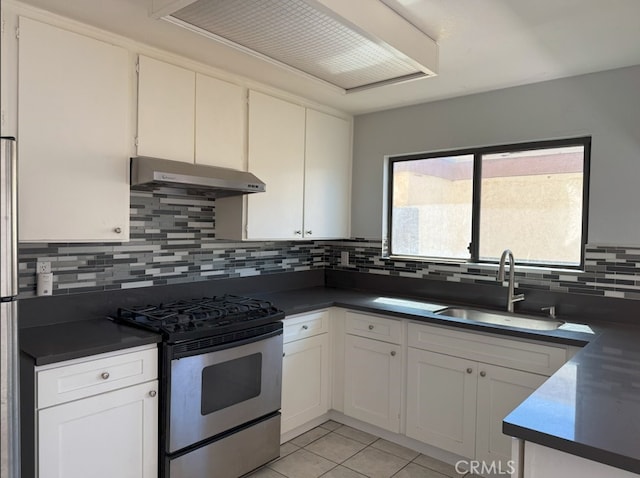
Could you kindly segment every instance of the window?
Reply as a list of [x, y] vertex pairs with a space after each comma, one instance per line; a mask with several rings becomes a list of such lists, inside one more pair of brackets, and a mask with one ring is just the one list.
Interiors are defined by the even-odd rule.
[[497, 262], [504, 249], [511, 249], [519, 264], [576, 268], [582, 266], [587, 233], [588, 172], [590, 149], [590, 138], [571, 139], [392, 157], [388, 161], [387, 239], [384, 253], [391, 256], [464, 260], [475, 262]]

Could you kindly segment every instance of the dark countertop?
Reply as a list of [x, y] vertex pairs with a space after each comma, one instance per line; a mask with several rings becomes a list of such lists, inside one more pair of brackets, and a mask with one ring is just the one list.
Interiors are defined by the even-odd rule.
[[549, 331], [517, 329], [511, 327], [482, 323], [440, 315], [433, 312], [455, 304], [449, 302], [437, 301], [421, 298], [400, 297], [396, 295], [382, 294], [322, 287], [309, 288], [258, 295], [257, 296], [271, 301], [288, 315], [298, 314], [321, 308], [334, 306], [387, 315], [439, 325], [451, 326], [507, 336], [538, 340], [582, 347], [594, 339], [602, 327], [591, 326], [592, 333], [579, 332], [571, 330], [569, 324], [566, 329], [560, 329]]
[[93, 319], [25, 329], [20, 330], [20, 345], [21, 351], [33, 359], [35, 366], [44, 365], [132, 347], [161, 342], [161, 336], [144, 330], [117, 324], [107, 319]]
[[[254, 296], [270, 300], [288, 315], [292, 315], [322, 308], [335, 306], [376, 313], [437, 324], [446, 325], [517, 337], [540, 340], [571, 345], [584, 346], [594, 335], [563, 330], [547, 331], [530, 331], [494, 325], [471, 322], [467, 320], [435, 315], [432, 311], [446, 307], [446, 303], [431, 303], [424, 299], [405, 299], [394, 296], [323, 287], [311, 287], [266, 294], [254, 294]], [[102, 319], [82, 320], [51, 325], [32, 327], [20, 330], [20, 338], [21, 350], [34, 360], [35, 365], [43, 365], [161, 341], [160, 335], [132, 327], [117, 324], [106, 318]]]
[[[270, 300], [289, 315], [335, 306], [443, 325], [509, 336], [585, 347], [506, 418], [503, 425], [506, 434], [640, 474], [640, 340], [640, 328], [612, 323], [590, 324], [592, 334], [569, 330], [535, 331], [471, 322], [467, 320], [435, 315], [433, 311], [453, 304], [436, 300], [403, 298], [398, 296], [324, 287], [310, 287], [300, 289], [252, 295]], [[106, 319], [97, 319], [21, 329], [21, 349], [40, 365], [161, 341], [160, 336], [131, 327], [116, 324]]]
[[503, 433], [519, 438], [636, 473], [640, 473], [640, 328], [628, 327], [612, 328], [604, 331], [591, 343], [577, 354], [510, 414], [503, 421]]

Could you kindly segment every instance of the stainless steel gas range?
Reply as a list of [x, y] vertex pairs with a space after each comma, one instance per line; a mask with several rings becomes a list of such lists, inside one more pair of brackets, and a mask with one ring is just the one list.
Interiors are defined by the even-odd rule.
[[159, 464], [161, 478], [238, 478], [279, 456], [282, 365], [282, 312], [266, 301], [228, 295], [218, 297], [178, 301], [160, 305], [120, 309], [115, 320], [161, 333], [163, 337], [161, 356], [161, 371]]

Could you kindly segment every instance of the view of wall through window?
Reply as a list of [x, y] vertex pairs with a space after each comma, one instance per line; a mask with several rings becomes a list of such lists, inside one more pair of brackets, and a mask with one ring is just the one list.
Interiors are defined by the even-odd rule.
[[473, 193], [473, 155], [456, 156], [393, 162], [392, 254], [403, 255], [454, 258], [469, 258], [469, 252], [467, 248], [471, 240], [472, 199]]
[[501, 151], [466, 151], [462, 154], [427, 155], [423, 158], [391, 158], [390, 234], [390, 255], [459, 259], [496, 262], [504, 249], [510, 248], [520, 263], [574, 267], [581, 265], [584, 231], [585, 166], [588, 153], [588, 141], [584, 139], [572, 144], [550, 147], [534, 147], [528, 148], [506, 147]]

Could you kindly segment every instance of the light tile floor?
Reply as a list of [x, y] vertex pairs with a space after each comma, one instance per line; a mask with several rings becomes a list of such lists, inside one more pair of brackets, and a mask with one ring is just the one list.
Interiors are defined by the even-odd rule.
[[280, 458], [270, 463], [247, 477], [254, 478], [431, 478], [474, 478], [475, 475], [461, 475], [456, 472], [453, 466], [372, 435], [334, 421], [327, 421], [321, 425], [281, 445]]

